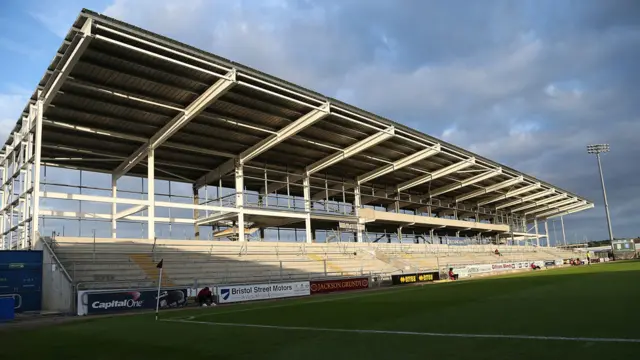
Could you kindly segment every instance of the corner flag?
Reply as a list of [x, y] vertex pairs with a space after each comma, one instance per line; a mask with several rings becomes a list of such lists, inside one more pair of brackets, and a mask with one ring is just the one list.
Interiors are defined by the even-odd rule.
[[162, 282], [163, 263], [163, 259], [161, 259], [159, 263], [158, 263], [156, 267], [160, 269], [159, 272], [157, 296], [156, 310], [155, 317], [156, 322], [158, 319], [159, 312], [160, 294]]

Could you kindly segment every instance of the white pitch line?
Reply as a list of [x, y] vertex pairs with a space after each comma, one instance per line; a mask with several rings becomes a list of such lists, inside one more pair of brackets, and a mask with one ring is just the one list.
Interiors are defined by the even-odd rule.
[[286, 302], [277, 305], [245, 308], [226, 311], [221, 311], [208, 313], [185, 317], [170, 318], [167, 320], [191, 320], [198, 318], [244, 312], [260, 310], [266, 310], [270, 309], [304, 305], [338, 301], [373, 296], [377, 296], [390, 293], [391, 292], [402, 292], [410, 290], [416, 290], [421, 287], [413, 286], [415, 287], [408, 287], [390, 290], [386, 290], [377, 291], [373, 290], [349, 296], [339, 296], [332, 294], [323, 295], [323, 299], [305, 301], [295, 302], [289, 302], [285, 299], [281, 299]]
[[493, 334], [475, 334], [453, 333], [421, 332], [404, 331], [376, 330], [344, 329], [289, 326], [264, 325], [256, 324], [228, 323], [181, 320], [172, 320], [168, 319], [161, 321], [182, 323], [199, 324], [213, 326], [256, 328], [266, 329], [287, 330], [325, 332], [353, 333], [362, 334], [406, 335], [413, 336], [440, 337], [471, 338], [508, 339], [531, 340], [562, 341], [591, 342], [622, 343], [640, 343], [640, 339], [618, 338], [601, 338], [579, 337], [549, 336], [521, 335]]

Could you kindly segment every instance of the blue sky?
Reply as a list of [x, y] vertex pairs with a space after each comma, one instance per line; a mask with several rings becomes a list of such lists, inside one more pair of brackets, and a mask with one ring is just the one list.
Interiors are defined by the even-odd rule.
[[637, 137], [640, 132], [640, 104], [637, 100], [640, 80], [640, 2], [629, 0], [484, 1], [374, 0], [197, 0], [17, 1], [0, 1], [0, 132], [4, 138], [55, 53], [64, 34], [83, 6], [190, 44], [341, 99], [492, 158], [594, 200], [598, 208], [566, 219], [569, 232], [580, 238], [606, 238], [606, 229], [595, 160], [586, 155], [585, 146], [589, 143], [610, 142], [612, 151], [603, 158], [606, 173], [615, 236], [640, 236], [640, 190]]

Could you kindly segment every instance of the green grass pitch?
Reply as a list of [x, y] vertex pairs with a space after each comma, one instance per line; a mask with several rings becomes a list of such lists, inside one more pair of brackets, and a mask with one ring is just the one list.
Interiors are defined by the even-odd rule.
[[[322, 359], [327, 360], [350, 359], [510, 359], [631, 359], [640, 357], [640, 262], [622, 262], [515, 274], [498, 277], [420, 286], [399, 287], [378, 291], [329, 295], [297, 299], [165, 312], [160, 315], [163, 320], [155, 323], [153, 313], [107, 318], [90, 318], [55, 326], [0, 331], [0, 359], [118, 359], [253, 359]], [[606, 339], [630, 339], [636, 342], [614, 342]], [[233, 324], [265, 325], [269, 327], [246, 327]], [[505, 337], [475, 337], [471, 335], [497, 335]], [[375, 330], [379, 332], [359, 332], [351, 330]], [[181, 319], [186, 322], [165, 321]], [[513, 335], [537, 338], [518, 338]], [[563, 339], [537, 337], [565, 337]]]

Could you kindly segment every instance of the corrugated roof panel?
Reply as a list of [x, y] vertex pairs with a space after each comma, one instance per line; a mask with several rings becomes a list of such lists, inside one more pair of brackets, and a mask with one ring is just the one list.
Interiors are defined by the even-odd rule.
[[193, 101], [198, 96], [194, 94], [175, 87], [165, 86], [157, 81], [150, 81], [141, 77], [113, 71], [107, 68], [81, 61], [77, 64], [72, 73], [73, 78], [89, 83], [95, 86], [109, 88], [117, 89], [123, 92], [134, 93], [156, 101], [174, 105], [178, 107], [184, 107]]
[[201, 94], [210, 84], [184, 76], [179, 76], [178, 74], [162, 70], [158, 68], [148, 67], [125, 59], [112, 56], [109, 54], [92, 49], [88, 49], [80, 60], [95, 65], [110, 69], [131, 76], [138, 77], [163, 84], [172, 87], [186, 91], [190, 91], [194, 94]]
[[171, 62], [135, 51], [132, 51], [124, 47], [98, 40], [93, 40], [89, 48], [109, 54], [114, 57], [125, 59], [127, 61], [139, 64], [143, 66], [157, 69], [161, 71], [196, 80], [203, 83], [212, 84], [218, 79], [215, 76], [196, 70], [178, 65]]
[[236, 105], [232, 103], [224, 101], [226, 97], [222, 96], [221, 101], [214, 102], [209, 108], [213, 112], [237, 118], [243, 120], [248, 120], [253, 123], [273, 128], [279, 129], [289, 124], [293, 119], [287, 119], [283, 117], [244, 107]]

